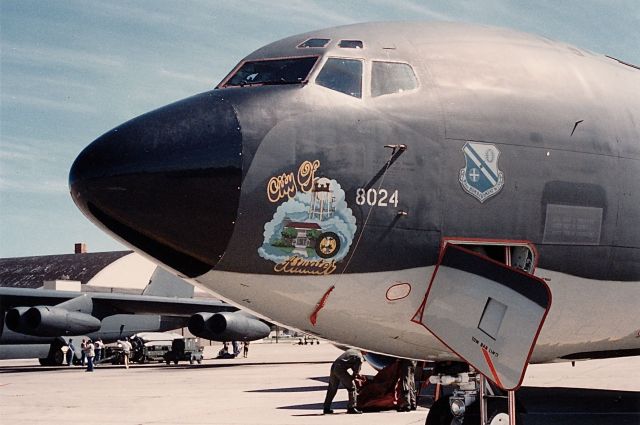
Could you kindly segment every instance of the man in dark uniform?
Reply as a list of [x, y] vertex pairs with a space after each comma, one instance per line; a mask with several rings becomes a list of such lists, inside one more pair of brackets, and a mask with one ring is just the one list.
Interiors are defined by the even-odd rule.
[[[357, 395], [357, 391], [353, 381], [359, 373], [364, 359], [361, 352], [356, 349], [349, 349], [337, 358], [332, 365], [329, 380], [329, 384], [324, 404], [324, 414], [330, 414], [334, 412], [331, 408], [331, 404], [335, 396], [339, 386], [341, 384], [347, 389], [349, 398], [347, 414], [360, 414], [362, 412], [356, 408]], [[348, 369], [352, 370], [352, 374], [348, 373]]]
[[402, 392], [402, 400], [399, 400], [398, 411], [405, 411], [416, 410], [417, 407], [416, 398], [415, 372], [417, 364], [416, 360], [403, 359], [399, 359], [399, 364]]

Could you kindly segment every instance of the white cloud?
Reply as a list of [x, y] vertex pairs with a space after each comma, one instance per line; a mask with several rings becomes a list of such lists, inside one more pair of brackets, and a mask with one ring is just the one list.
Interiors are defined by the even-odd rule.
[[[112, 18], [118, 21], [129, 20], [137, 21], [139, 23], [168, 24], [172, 24], [177, 21], [176, 15], [180, 13], [180, 8], [175, 3], [165, 4], [164, 8], [160, 2], [154, 2], [153, 7], [140, 7], [136, 6], [130, 2], [115, 2], [105, 0], [93, 3], [91, 3], [90, 13], [104, 17]], [[163, 13], [158, 10], [163, 9], [170, 9], [173, 13]], [[85, 2], [77, 2], [78, 7], [85, 7]]]
[[56, 76], [50, 75], [36, 75], [24, 74], [17, 75], [17, 73], [11, 77], [11, 84], [12, 89], [29, 90], [49, 90], [56, 89], [63, 90], [68, 92], [71, 89], [86, 92], [94, 91], [96, 89], [95, 85], [82, 82], [75, 78], [68, 77], [61, 75]]
[[13, 137], [3, 135], [0, 139], [0, 159], [7, 161], [16, 160], [23, 162], [26, 161], [33, 161], [55, 163], [58, 159], [57, 155], [52, 155], [49, 148], [60, 144], [50, 140], [39, 139], [27, 137]]
[[25, 179], [16, 179], [18, 178], [9, 179], [5, 177], [0, 177], [0, 192], [16, 192], [36, 194], [67, 194], [69, 190], [66, 180], [52, 180], [48, 179], [41, 181], [29, 181]]
[[88, 103], [77, 102], [70, 99], [51, 99], [32, 95], [7, 93], [3, 89], [2, 100], [3, 104], [11, 103], [41, 109], [55, 110], [60, 111], [76, 113], [94, 114], [98, 111], [95, 107]]
[[[391, 6], [395, 11], [400, 12], [404, 11], [409, 13], [409, 16], [413, 16], [419, 18], [427, 18], [439, 20], [452, 20], [451, 16], [447, 14], [439, 12], [424, 4], [417, 3], [410, 0], [393, 0]], [[380, 5], [384, 4], [389, 5], [389, 2], [385, 1], [375, 0], [374, 2]]]
[[69, 68], [84, 69], [89, 69], [106, 73], [112, 72], [115, 69], [123, 67], [124, 63], [123, 59], [117, 56], [93, 53], [77, 49], [73, 49], [57, 47], [41, 47], [36, 45], [7, 43], [0, 43], [4, 64], [10, 63], [29, 66], [64, 66]]
[[161, 77], [166, 77], [178, 80], [183, 81], [191, 82], [201, 84], [208, 86], [213, 87], [215, 83], [211, 77], [207, 77], [200, 75], [188, 73], [184, 73], [161, 68], [158, 72]]
[[[309, 29], [314, 29], [332, 25], [339, 25], [357, 22], [363, 19], [359, 16], [349, 16], [338, 8], [333, 5], [329, 6], [323, 2], [304, 0], [290, 0], [285, 2], [281, 2], [270, 0], [243, 0], [242, 12], [247, 15], [257, 16], [264, 20], [274, 20], [281, 21], [286, 20], [289, 25], [294, 24], [303, 25], [307, 26], [312, 25]], [[228, 8], [237, 8], [239, 3], [229, 3]]]

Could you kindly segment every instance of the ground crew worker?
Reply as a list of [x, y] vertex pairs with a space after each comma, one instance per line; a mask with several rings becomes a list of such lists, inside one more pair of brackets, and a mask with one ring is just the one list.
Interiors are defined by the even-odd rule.
[[[331, 404], [335, 396], [339, 386], [341, 384], [347, 389], [349, 400], [347, 414], [360, 414], [362, 412], [356, 408], [357, 400], [357, 392], [354, 381], [360, 371], [364, 359], [361, 352], [356, 349], [348, 349], [337, 358], [332, 365], [329, 379], [329, 383], [323, 409], [324, 414], [330, 414], [334, 412], [331, 408]], [[351, 374], [347, 371], [351, 369], [353, 373]]]
[[101, 354], [103, 345], [101, 339], [97, 339], [94, 343], [95, 349], [94, 366], [98, 364], [99, 363], [101, 359]]
[[81, 365], [84, 366], [85, 366], [86, 355], [85, 351], [86, 347], [86, 343], [85, 339], [82, 339], [80, 347], [81, 353]]
[[412, 410], [416, 410], [417, 406], [416, 399], [415, 372], [417, 364], [416, 360], [400, 359], [399, 364], [402, 392], [402, 398], [399, 402], [398, 411], [405, 412]]
[[117, 340], [120, 345], [123, 351], [123, 357], [125, 368], [128, 369], [129, 367], [129, 360], [132, 348], [132, 344], [129, 342], [129, 338], [128, 337], [124, 340]]
[[86, 372], [93, 372], [94, 370], [93, 366], [93, 362], [95, 354], [95, 347], [91, 340], [89, 339], [88, 338], [85, 345], [84, 352], [86, 355], [87, 363], [87, 367]]
[[75, 356], [75, 347], [72, 339], [69, 339], [68, 345], [68, 349], [66, 354], [67, 366], [71, 366], [72, 363]]

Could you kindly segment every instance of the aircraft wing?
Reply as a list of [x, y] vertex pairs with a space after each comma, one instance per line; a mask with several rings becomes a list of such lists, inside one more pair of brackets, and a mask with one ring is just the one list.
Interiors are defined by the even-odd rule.
[[86, 293], [67, 291], [61, 291], [25, 288], [12, 288], [0, 287], [0, 308], [6, 310], [16, 307], [29, 307], [41, 305], [54, 306], [81, 297], [89, 297], [93, 305], [93, 311], [96, 317], [118, 314], [159, 314], [181, 316], [188, 316], [198, 312], [213, 312], [236, 311], [237, 308], [218, 300], [166, 297], [146, 295], [136, 295], [112, 293]]
[[52, 337], [66, 335], [83, 335], [98, 331], [104, 318], [118, 314], [146, 314], [188, 317], [188, 327], [193, 334], [206, 339], [223, 341], [232, 340], [254, 340], [266, 337], [270, 331], [270, 326], [257, 318], [240, 311], [235, 307], [218, 300], [214, 300], [107, 293], [87, 293], [18, 288], [0, 288], [0, 318], [11, 331], [38, 337]]

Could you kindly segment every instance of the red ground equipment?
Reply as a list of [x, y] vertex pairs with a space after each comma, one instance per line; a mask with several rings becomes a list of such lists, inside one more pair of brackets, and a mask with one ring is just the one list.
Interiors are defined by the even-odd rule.
[[400, 370], [398, 362], [395, 361], [390, 364], [381, 370], [373, 377], [361, 377], [356, 379], [356, 386], [358, 390], [357, 408], [364, 411], [377, 411], [397, 409], [401, 394]]

